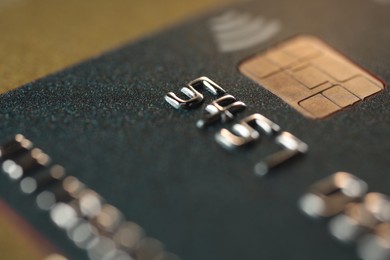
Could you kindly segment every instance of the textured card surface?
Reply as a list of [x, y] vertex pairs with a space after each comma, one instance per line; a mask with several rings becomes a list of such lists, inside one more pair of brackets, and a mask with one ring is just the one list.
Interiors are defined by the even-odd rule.
[[[139, 252], [161, 252], [161, 244], [181, 259], [357, 259], [359, 255], [369, 260], [370, 250], [358, 243], [348, 247], [338, 242], [325, 214], [340, 214], [346, 196], [356, 203], [365, 189], [390, 195], [388, 174], [390, 146], [388, 131], [390, 124], [390, 93], [386, 86], [390, 81], [390, 34], [388, 20], [389, 6], [385, 2], [344, 0], [340, 1], [252, 1], [215, 11], [176, 27], [142, 39], [4, 94], [0, 98], [2, 144], [20, 132], [33, 144], [18, 135], [16, 143], [26, 157], [9, 156], [14, 145], [1, 146], [4, 173], [0, 177], [0, 192], [4, 200], [9, 204], [70, 259], [101, 259], [125, 251], [134, 258], [142, 259]], [[325, 51], [330, 55], [339, 54], [351, 61], [347, 66], [377, 87], [374, 91], [363, 87], [364, 93], [346, 85], [354, 76], [340, 77], [313, 65], [296, 71], [296, 82], [306, 81], [308, 75], [327, 74], [318, 82], [306, 82], [308, 91], [314, 95], [320, 94], [344, 109], [327, 117], [321, 101], [304, 102], [301, 98], [294, 100], [307, 114], [292, 107], [274, 87], [278, 80], [270, 81], [244, 75], [239, 70], [246, 62], [263, 63], [256, 55], [275, 50], [301, 35], [308, 35], [333, 48]], [[323, 213], [324, 221], [313, 221], [302, 213], [299, 204], [300, 198], [318, 181], [340, 171], [347, 171], [363, 181], [358, 181], [347, 174], [340, 174], [315, 187], [321, 191], [303, 201], [304, 211], [310, 214], [325, 207], [318, 198], [335, 195], [342, 200], [338, 209]], [[50, 156], [52, 164], [62, 164], [68, 176], [59, 182], [51, 170], [46, 172], [49, 163], [43, 153]], [[129, 230], [132, 238], [141, 236], [141, 228], [150, 239], [135, 244], [128, 240], [118, 240], [119, 230]], [[25, 179], [29, 177], [41, 181], [42, 173], [58, 185], [33, 187]], [[316, 86], [329, 78], [335, 87], [318, 91]], [[259, 177], [258, 171], [265, 161], [271, 170], [263, 177]], [[359, 98], [360, 102], [345, 98], [345, 90]], [[308, 151], [301, 145], [292, 135], [308, 145]], [[247, 66], [246, 70], [258, 75], [259, 71]], [[281, 69], [275, 75], [291, 72]], [[367, 234], [376, 235], [380, 232], [370, 230]], [[296, 151], [306, 154], [295, 158]], [[307, 210], [306, 204], [318, 206]], [[347, 225], [341, 221], [341, 230]]]

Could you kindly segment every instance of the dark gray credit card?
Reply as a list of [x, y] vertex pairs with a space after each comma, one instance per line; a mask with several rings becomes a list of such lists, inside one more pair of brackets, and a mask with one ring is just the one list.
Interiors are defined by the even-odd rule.
[[390, 96], [387, 85], [390, 80], [390, 25], [388, 17], [390, 5], [387, 1], [354, 0], [334, 1], [251, 1], [210, 13], [34, 82], [0, 96], [2, 174], [0, 184], [0, 193], [4, 200], [30, 223], [68, 259], [266, 259], [390, 259], [389, 167], [390, 141]]

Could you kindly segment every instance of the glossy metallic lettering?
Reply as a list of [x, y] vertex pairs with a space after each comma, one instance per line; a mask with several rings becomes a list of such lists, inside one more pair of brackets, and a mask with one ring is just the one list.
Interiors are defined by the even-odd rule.
[[390, 259], [390, 198], [383, 194], [375, 192], [366, 193], [368, 188], [365, 182], [353, 175], [345, 172], [337, 172], [331, 176], [320, 181], [314, 184], [306, 194], [300, 199], [299, 204], [303, 212], [312, 217], [330, 217], [329, 226], [330, 233], [338, 240], [342, 242], [353, 243], [357, 244], [358, 255], [364, 260], [385, 260]]
[[196, 107], [203, 103], [205, 97], [199, 91], [206, 89], [210, 93], [215, 96], [221, 96], [227, 92], [219, 86], [213, 81], [206, 77], [201, 77], [190, 82], [187, 86], [182, 88], [181, 91], [184, 95], [188, 97], [188, 99], [182, 99], [178, 97], [174, 92], [170, 92], [165, 96], [165, 100], [172, 106], [177, 109], [191, 109]]
[[32, 142], [20, 134], [16, 134], [14, 138], [0, 146], [0, 162], [5, 173], [14, 180], [20, 180], [20, 188], [24, 193], [33, 195], [39, 208], [49, 212], [51, 219], [57, 227], [63, 229], [76, 246], [85, 250], [90, 259], [147, 259], [160, 259], [179, 260], [179, 258], [165, 250], [162, 243], [155, 239], [146, 236], [142, 228], [133, 222], [128, 221], [120, 210], [106, 202], [104, 198], [73, 176], [67, 175], [65, 169], [59, 165], [52, 165], [49, 156], [38, 148], [34, 148]]
[[[308, 151], [308, 145], [287, 131], [282, 133], [280, 126], [259, 113], [255, 113], [241, 120], [238, 124], [234, 124], [231, 130], [224, 128], [215, 134], [215, 140], [224, 148], [228, 150], [235, 150], [260, 140], [262, 135], [272, 138], [274, 142], [283, 149], [262, 159], [256, 164], [254, 169], [257, 176], [264, 176], [272, 169], [293, 158]], [[194, 108], [203, 102], [203, 95], [195, 90], [193, 86], [205, 88], [214, 95], [226, 94], [211, 102], [205, 108], [202, 118], [198, 120], [196, 124], [198, 128], [204, 128], [210, 125], [218, 122], [225, 123], [233, 120], [236, 115], [247, 107], [245, 103], [236, 99], [233, 95], [228, 94], [220, 87], [215, 83], [206, 77], [201, 77], [189, 83], [189, 87], [185, 87], [181, 91], [191, 99], [183, 100], [177, 97], [174, 93], [170, 92], [165, 96], [165, 100], [172, 106], [177, 109], [183, 108], [185, 109]]]
[[329, 227], [331, 234], [339, 240], [345, 242], [356, 242], [365, 235], [373, 231], [378, 224], [382, 222], [390, 222], [390, 201], [388, 197], [382, 194], [374, 192], [371, 192], [366, 195], [361, 203], [351, 203], [346, 206], [344, 212], [331, 220]]
[[301, 198], [299, 204], [303, 212], [312, 217], [332, 217], [342, 212], [347, 204], [351, 202], [357, 201], [363, 197], [367, 190], [367, 184], [363, 181], [351, 174], [344, 172], [338, 172], [329, 177], [319, 181], [312, 185], [309, 192]]
[[237, 100], [236, 98], [231, 95], [225, 95], [210, 103], [210, 104], [205, 107], [205, 109], [202, 119], [198, 120], [196, 124], [198, 128], [203, 128], [216, 122], [220, 122], [224, 123], [232, 120], [237, 113], [242, 111], [246, 108], [246, 104], [242, 102]]
[[270, 170], [282, 164], [299, 155], [304, 154], [308, 151], [308, 145], [290, 133], [288, 132], [283, 132], [276, 136], [275, 141], [278, 145], [282, 147], [282, 149], [266, 157], [256, 164], [254, 169], [256, 175], [261, 177], [266, 175]]
[[215, 138], [218, 143], [225, 148], [230, 150], [239, 148], [243, 146], [247, 145], [259, 139], [260, 137], [260, 131], [270, 136], [275, 134], [280, 131], [280, 127], [276, 124], [267, 118], [259, 114], [253, 114], [240, 121], [240, 123], [233, 126], [232, 131], [230, 131], [224, 128], [220, 130], [220, 132], [216, 134]]

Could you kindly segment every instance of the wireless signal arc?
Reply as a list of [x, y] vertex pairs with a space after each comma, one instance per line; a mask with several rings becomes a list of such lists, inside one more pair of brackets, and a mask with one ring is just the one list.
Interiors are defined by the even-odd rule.
[[277, 20], [269, 20], [261, 16], [253, 17], [249, 14], [245, 13], [241, 13], [233, 10], [214, 18], [210, 21], [211, 29], [214, 34], [218, 47], [219, 51], [224, 52], [229, 52], [241, 50], [252, 47], [268, 40], [278, 33], [281, 28], [281, 23]]

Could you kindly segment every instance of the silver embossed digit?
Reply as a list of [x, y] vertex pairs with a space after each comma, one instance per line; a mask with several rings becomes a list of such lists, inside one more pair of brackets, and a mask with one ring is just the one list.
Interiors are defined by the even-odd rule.
[[210, 104], [205, 107], [204, 115], [201, 119], [197, 121], [197, 128], [203, 128], [214, 123], [219, 121], [223, 123], [227, 122], [233, 119], [236, 114], [246, 108], [246, 104], [240, 101], [237, 101], [237, 99], [231, 95], [225, 95], [210, 103]]
[[167, 102], [172, 106], [177, 109], [191, 109], [196, 107], [200, 105], [204, 100], [204, 96], [199, 92], [205, 89], [210, 93], [215, 96], [219, 96], [224, 94], [227, 92], [217, 84], [208, 78], [203, 76], [192, 81], [185, 87], [181, 88], [181, 93], [182, 93], [189, 98], [185, 99], [179, 98], [174, 92], [170, 92], [164, 97]]
[[367, 190], [367, 184], [363, 181], [350, 173], [342, 172], [338, 172], [324, 179], [323, 179], [312, 185], [309, 192], [307, 193], [300, 199], [299, 204], [303, 212], [312, 217], [332, 217], [342, 212], [347, 204], [351, 202], [355, 202], [361, 199], [365, 194]]
[[232, 129], [232, 132], [224, 128], [219, 131], [215, 136], [216, 141], [222, 146], [227, 149], [232, 150], [249, 144], [259, 139], [260, 137], [260, 131], [264, 133], [269, 136], [272, 136], [280, 131], [280, 127], [276, 124], [267, 118], [260, 114], [253, 114], [241, 120], [239, 124], [235, 124]]

